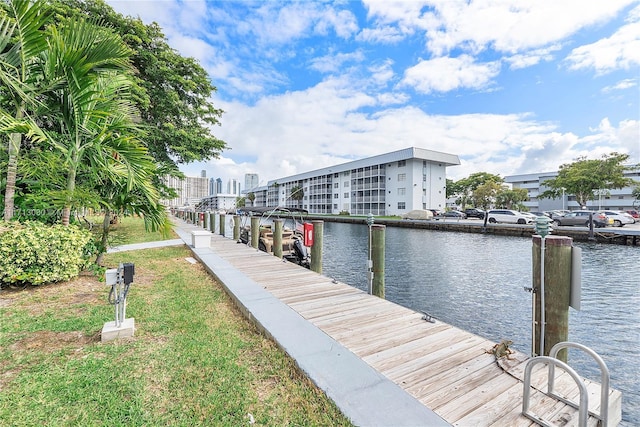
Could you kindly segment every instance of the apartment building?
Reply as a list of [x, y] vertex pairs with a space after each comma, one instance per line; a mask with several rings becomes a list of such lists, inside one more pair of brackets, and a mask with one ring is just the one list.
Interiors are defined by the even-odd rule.
[[400, 215], [414, 209], [444, 209], [446, 200], [446, 167], [460, 165], [459, 156], [451, 154], [412, 147], [388, 153], [269, 181], [267, 185], [252, 190], [256, 197], [254, 206], [277, 206], [302, 208], [314, 213], [338, 214], [344, 212], [354, 215]]
[[178, 194], [177, 198], [169, 200], [163, 200], [159, 201], [166, 206], [171, 207], [194, 206], [204, 197], [206, 197], [209, 193], [209, 181], [205, 175], [204, 177], [186, 177], [182, 179], [170, 176], [165, 176], [163, 179], [164, 184], [169, 187], [175, 189]]
[[[504, 178], [505, 182], [511, 184], [513, 188], [524, 188], [528, 190], [529, 200], [523, 203], [530, 211], [542, 211], [560, 209], [574, 210], [583, 208], [577, 202], [575, 196], [570, 194], [564, 194], [560, 197], [555, 199], [545, 199], [537, 197], [542, 193], [548, 189], [544, 184], [544, 182], [557, 176], [559, 172], [547, 172], [507, 176]], [[607, 209], [612, 210], [620, 210], [624, 211], [638, 208], [636, 199], [632, 194], [635, 187], [640, 184], [640, 168], [634, 168], [626, 171], [625, 176], [632, 179], [637, 183], [631, 186], [620, 189], [602, 189], [596, 192], [596, 199], [588, 202], [586, 208], [593, 210]]]

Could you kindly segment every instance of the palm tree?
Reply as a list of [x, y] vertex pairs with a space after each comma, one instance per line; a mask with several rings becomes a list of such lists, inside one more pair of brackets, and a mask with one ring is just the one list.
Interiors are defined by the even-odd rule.
[[[89, 163], [93, 169], [102, 168], [117, 176], [126, 177], [127, 187], [131, 190], [142, 178], [145, 167], [139, 163], [148, 153], [139, 143], [131, 143], [136, 129], [134, 119], [136, 111], [129, 99], [130, 79], [127, 73], [130, 69], [129, 60], [130, 51], [117, 35], [84, 20], [69, 20], [59, 28], [50, 28], [49, 47], [46, 53], [45, 79], [50, 82], [63, 82], [46, 93], [46, 108], [41, 112], [55, 130], [46, 132], [48, 143], [61, 154], [67, 166], [67, 177], [66, 192], [61, 224], [68, 226], [76, 188], [76, 177], [80, 163]], [[109, 159], [118, 159], [115, 164]]]
[[34, 125], [26, 125], [23, 119], [28, 115], [27, 107], [34, 104], [36, 97], [42, 90], [41, 55], [47, 48], [47, 43], [42, 30], [50, 18], [43, 1], [38, 0], [32, 3], [28, 0], [9, 0], [4, 7], [0, 9], [0, 78], [3, 87], [0, 91], [0, 115], [3, 131], [10, 133], [8, 147], [8, 161], [4, 207], [4, 218], [9, 221], [14, 215], [14, 198], [17, 174], [17, 164], [22, 142], [21, 132], [28, 133], [27, 129]]

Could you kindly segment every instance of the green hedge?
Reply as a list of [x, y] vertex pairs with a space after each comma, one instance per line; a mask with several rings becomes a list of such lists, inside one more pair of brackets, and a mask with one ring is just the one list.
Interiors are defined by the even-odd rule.
[[76, 277], [87, 264], [88, 255], [87, 250], [92, 243], [92, 236], [90, 232], [73, 225], [66, 227], [59, 225], [52, 226], [37, 222], [27, 222], [23, 223], [0, 221], [0, 287], [8, 285], [37, 285], [66, 280]]

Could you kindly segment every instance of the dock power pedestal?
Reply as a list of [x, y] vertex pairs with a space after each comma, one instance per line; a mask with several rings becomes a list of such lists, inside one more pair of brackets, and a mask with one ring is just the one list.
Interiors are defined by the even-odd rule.
[[126, 298], [133, 280], [135, 272], [135, 267], [133, 263], [120, 263], [118, 269], [108, 269], [105, 273], [106, 284], [111, 287], [109, 294], [109, 303], [114, 306], [115, 316], [115, 320], [104, 324], [101, 335], [101, 341], [106, 342], [119, 338], [130, 337], [134, 335], [135, 323], [134, 318], [126, 318]]

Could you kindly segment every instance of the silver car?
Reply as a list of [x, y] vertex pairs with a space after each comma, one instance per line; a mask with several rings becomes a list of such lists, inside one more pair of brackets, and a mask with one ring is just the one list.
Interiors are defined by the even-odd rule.
[[631, 224], [635, 223], [635, 219], [629, 214], [625, 212], [607, 210], [603, 210], [598, 212], [605, 215], [611, 220], [613, 221], [613, 225], [617, 227], [621, 227], [627, 224]]

